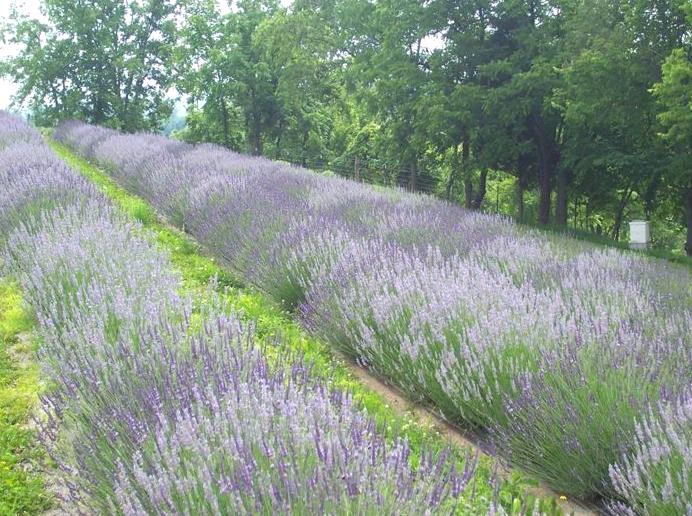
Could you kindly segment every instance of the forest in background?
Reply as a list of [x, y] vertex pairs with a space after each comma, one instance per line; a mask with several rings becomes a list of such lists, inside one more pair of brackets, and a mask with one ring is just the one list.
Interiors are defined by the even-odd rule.
[[1, 25], [2, 42], [20, 50], [0, 64], [0, 73], [19, 85], [14, 107], [27, 109], [34, 123], [48, 126], [71, 117], [128, 131], [171, 129], [171, 113], [177, 94], [187, 101], [186, 123], [173, 134], [189, 142], [213, 142], [233, 149], [366, 181], [432, 193], [474, 209], [502, 212], [526, 223], [573, 228], [621, 240], [626, 238], [627, 222], [635, 218], [651, 219], [655, 247], [692, 254], [692, 3], [688, 0], [474, 0], [296, 0], [289, 6], [270, 0], [244, 0], [221, 5], [214, 0], [43, 0], [43, 18], [29, 19], [18, 11]]

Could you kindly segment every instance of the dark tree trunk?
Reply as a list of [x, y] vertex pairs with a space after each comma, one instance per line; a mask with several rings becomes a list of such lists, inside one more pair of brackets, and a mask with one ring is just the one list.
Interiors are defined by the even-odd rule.
[[524, 187], [523, 182], [520, 177], [516, 184], [516, 194], [517, 214], [516, 212], [517, 221], [523, 222], [524, 218], [524, 210], [525, 206], [524, 201], [524, 192], [525, 188]]
[[224, 145], [226, 148], [230, 148], [230, 136], [229, 117], [228, 110], [225, 99], [221, 97], [221, 109], [222, 117], [223, 137]]
[[472, 208], [476, 210], [480, 209], [482, 205], [486, 192], [487, 174], [487, 169], [483, 169], [480, 174], [478, 191], [477, 191], [472, 203]]
[[473, 202], [473, 185], [470, 177], [470, 173], [467, 171], [465, 171], [464, 183], [465, 199], [465, 207], [471, 210]]
[[462, 142], [462, 160], [461, 165], [463, 173], [464, 183], [465, 205], [466, 209], [471, 209], [473, 202], [473, 188], [471, 167], [469, 162], [470, 150], [469, 140], [466, 136]]
[[417, 160], [414, 160], [410, 168], [409, 189], [414, 192], [418, 190], [418, 169]]
[[301, 141], [301, 164], [303, 167], [307, 167], [307, 145], [309, 137], [309, 133], [306, 129], [303, 133]]
[[687, 256], [692, 256], [692, 185], [687, 187], [685, 194], [686, 217], [687, 233], [686, 244], [685, 248]]
[[644, 205], [646, 218], [649, 219], [651, 218], [656, 206], [656, 198], [660, 187], [662, 176], [661, 172], [656, 172], [647, 186], [644, 196]]
[[354, 159], [354, 178], [356, 181], [360, 181], [360, 158], [357, 154]]
[[95, 97], [94, 104], [92, 112], [92, 119], [94, 124], [99, 125], [103, 124], [105, 121], [105, 103], [101, 98], [100, 94], [96, 94]]
[[256, 100], [256, 93], [253, 87], [251, 89], [251, 96], [250, 133], [250, 138], [251, 154], [257, 156], [261, 156], [263, 151], [262, 144], [262, 122], [261, 113]]
[[568, 190], [569, 176], [568, 172], [561, 167], [558, 171], [557, 180], [557, 193], [555, 217], [555, 223], [560, 226], [566, 226], [568, 217]]
[[282, 117], [279, 121], [277, 137], [276, 142], [276, 154], [275, 159], [281, 159], [282, 154], [281, 153], [282, 145], [283, 123], [283, 119]]
[[448, 202], [451, 197], [451, 193], [453, 186], [456, 174], [457, 169], [459, 165], [459, 160], [458, 145], [454, 145], [454, 149], [452, 163], [450, 169], [450, 173], [446, 184], [445, 191], [445, 198]]
[[263, 151], [262, 144], [261, 131], [256, 123], [253, 126], [253, 135], [252, 150], [252, 154], [256, 156], [261, 156]]
[[548, 139], [544, 122], [540, 115], [534, 114], [531, 117], [531, 126], [537, 146], [538, 156], [539, 195], [538, 218], [539, 223], [546, 226], [550, 221], [551, 198], [552, 188], [552, 180], [555, 172], [556, 158], [556, 154], [553, 143]]
[[525, 193], [528, 187], [530, 170], [529, 165], [531, 158], [524, 154], [519, 157], [518, 164], [518, 171], [516, 187], [516, 207], [517, 211], [516, 215], [518, 222], [524, 222], [525, 216]]
[[539, 173], [539, 199], [538, 220], [540, 224], [547, 225], [550, 221], [551, 195], [551, 172], [545, 163], [541, 163]]
[[633, 191], [628, 186], [623, 193], [616, 212], [615, 217], [614, 223], [611, 235], [614, 240], [619, 241], [619, 236], [622, 223], [623, 215], [624, 211], [631, 196]]

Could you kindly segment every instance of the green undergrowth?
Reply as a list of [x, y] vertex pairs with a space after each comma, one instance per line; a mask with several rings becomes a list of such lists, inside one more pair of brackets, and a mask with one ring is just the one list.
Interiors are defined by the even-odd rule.
[[28, 425], [33, 410], [37, 402], [40, 385], [38, 368], [33, 358], [37, 342], [29, 337], [35, 322], [24, 308], [20, 291], [16, 284], [4, 277], [0, 282], [0, 515], [35, 514], [47, 509], [52, 505], [40, 473], [46, 458], [36, 438], [36, 431]]
[[[253, 324], [258, 339], [270, 358], [302, 357], [313, 366], [313, 373], [333, 387], [348, 391], [377, 423], [379, 429], [390, 439], [404, 435], [409, 441], [414, 462], [423, 447], [439, 449], [449, 446], [448, 441], [431, 426], [423, 423], [410, 410], [403, 414], [390, 407], [381, 395], [365, 386], [349, 372], [346, 363], [332, 353], [325, 344], [308, 336], [293, 318], [265, 295], [245, 285], [204, 253], [203, 249], [187, 235], [163, 223], [149, 204], [118, 186], [106, 173], [53, 140], [48, 139], [48, 143], [58, 156], [92, 182], [115, 204], [130, 216], [138, 220], [162, 248], [167, 251], [182, 280], [183, 290], [193, 297], [195, 304], [211, 303], [209, 285], [214, 280], [215, 295], [219, 295], [245, 320]], [[531, 480], [515, 471], [505, 480], [498, 494], [504, 506], [510, 514], [519, 514], [524, 501], [533, 506], [534, 497], [525, 492], [526, 485], [535, 485]], [[490, 458], [480, 457], [474, 489], [480, 500], [493, 497], [492, 480], [495, 476], [496, 466]], [[555, 499], [538, 500], [542, 512], [546, 514], [562, 514]], [[455, 445], [451, 450], [461, 459], [465, 458], [467, 451]], [[469, 504], [464, 513], [476, 513], [479, 509]]]

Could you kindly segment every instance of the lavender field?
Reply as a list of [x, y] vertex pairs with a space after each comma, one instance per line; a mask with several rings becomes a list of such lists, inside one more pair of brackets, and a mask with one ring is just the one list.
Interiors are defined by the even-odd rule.
[[513, 465], [547, 482], [557, 491], [587, 501], [596, 501], [613, 514], [692, 514], [692, 279], [689, 269], [636, 254], [597, 247], [563, 237], [520, 228], [505, 218], [467, 211], [426, 196], [375, 188], [258, 158], [252, 158], [209, 145], [192, 146], [150, 134], [127, 135], [77, 122], [65, 122], [56, 129], [54, 138], [101, 166], [123, 186], [152, 203], [169, 221], [191, 234], [241, 278], [272, 295], [324, 341], [459, 425], [473, 431], [486, 446]]
[[334, 389], [312, 375], [309, 365], [297, 359], [280, 363], [268, 363], [250, 325], [242, 323], [217, 296], [200, 309], [183, 293], [167, 255], [153, 244], [141, 227], [116, 210], [94, 187], [51, 153], [37, 132], [18, 119], [0, 112], [0, 236], [2, 272], [16, 277], [37, 317], [41, 339], [38, 359], [49, 386], [44, 396], [39, 435], [69, 485], [67, 512], [115, 514], [392, 514], [451, 513], [475, 506], [475, 511], [495, 511], [495, 501], [473, 497], [476, 461], [471, 457], [462, 465], [446, 451], [418, 450], [415, 469], [406, 439], [386, 439], [348, 393]]

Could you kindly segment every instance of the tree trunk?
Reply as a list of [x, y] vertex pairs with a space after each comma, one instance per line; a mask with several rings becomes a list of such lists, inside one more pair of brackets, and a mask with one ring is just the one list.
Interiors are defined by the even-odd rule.
[[483, 168], [481, 171], [479, 181], [479, 187], [478, 191], [473, 199], [472, 206], [473, 209], [477, 210], [481, 208], [486, 193], [487, 173], [487, 169]]
[[551, 144], [548, 139], [543, 119], [540, 115], [534, 114], [531, 117], [531, 126], [537, 146], [538, 155], [539, 179], [539, 199], [538, 220], [540, 224], [545, 225], [549, 224], [550, 218], [552, 183], [552, 176], [554, 175], [555, 159], [555, 154]]
[[470, 171], [465, 171], [464, 176], [465, 201], [465, 207], [471, 210], [473, 202], [473, 186], [470, 175]]
[[551, 190], [550, 171], [545, 164], [541, 164], [539, 174], [539, 207], [538, 220], [541, 225], [547, 225], [550, 221], [551, 195]]
[[557, 193], [555, 217], [555, 223], [560, 226], [567, 226], [568, 210], [568, 184], [569, 180], [568, 173], [564, 168], [560, 167], [557, 177]]
[[257, 156], [261, 156], [263, 151], [262, 144], [262, 135], [261, 114], [256, 99], [256, 93], [253, 87], [251, 90], [251, 108], [250, 121], [251, 131], [250, 138], [251, 154]]
[[354, 178], [356, 181], [360, 181], [360, 159], [358, 155], [356, 155], [354, 159]]
[[307, 145], [309, 137], [309, 132], [306, 130], [304, 130], [301, 141], [301, 164], [303, 167], [307, 167]]
[[261, 156], [263, 151], [262, 144], [261, 131], [256, 123], [253, 126], [253, 139], [252, 154], [256, 156]]
[[692, 256], [692, 185], [689, 185], [686, 190], [685, 195], [686, 217], [687, 233], [686, 244], [685, 248], [687, 256]]
[[633, 191], [628, 186], [623, 193], [616, 212], [615, 219], [611, 235], [614, 240], [619, 241], [619, 236], [622, 223], [623, 216], [624, 210], [630, 198]]
[[521, 177], [516, 184], [516, 197], [517, 211], [516, 216], [518, 222], [523, 222], [524, 218], [524, 211], [525, 207], [524, 200], [524, 186]]
[[410, 169], [409, 189], [414, 192], [418, 190], [418, 169], [417, 160], [414, 159]]
[[276, 144], [276, 154], [275, 159], [281, 159], [282, 155], [281, 150], [282, 143], [283, 125], [284, 121], [283, 122], [283, 116], [279, 121], [278, 131], [277, 135]]
[[253, 132], [252, 145], [252, 154], [255, 156], [262, 156], [262, 134], [259, 129], [255, 128]]
[[659, 170], [654, 175], [649, 183], [645, 192], [643, 202], [644, 203], [645, 215], [647, 219], [651, 218], [656, 206], [656, 198], [661, 184], [662, 174]]
[[516, 200], [516, 207], [517, 211], [516, 216], [518, 222], [525, 222], [525, 193], [529, 185], [530, 165], [533, 161], [532, 157], [526, 154], [521, 154], [518, 159], [517, 166]]
[[452, 163], [450, 168], [450, 172], [445, 189], [445, 198], [448, 202], [451, 197], [451, 193], [456, 174], [456, 170], [459, 165], [459, 160], [458, 145], [454, 145], [454, 149]]
[[226, 148], [230, 148], [230, 138], [229, 117], [228, 110], [225, 99], [221, 97], [221, 104], [222, 120], [224, 145]]
[[469, 162], [470, 148], [468, 137], [465, 137], [462, 142], [462, 161], [461, 165], [463, 173], [464, 181], [465, 206], [468, 210], [472, 208], [473, 200], [473, 187], [471, 169]]

